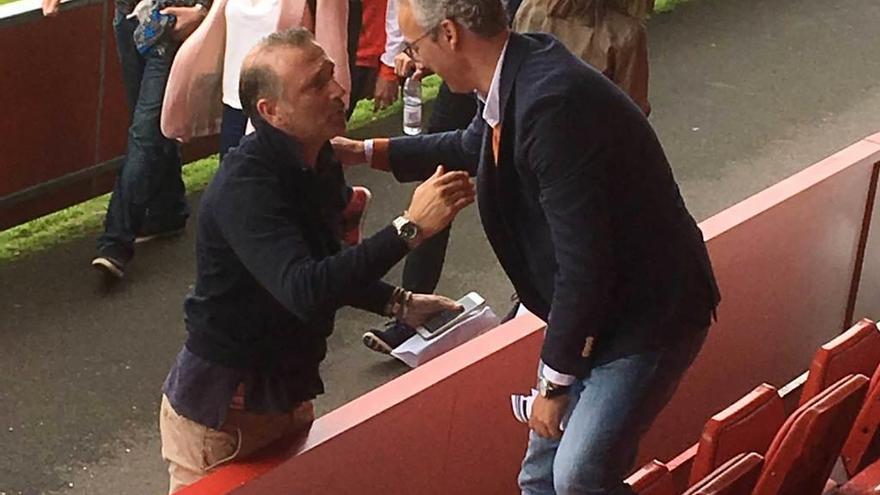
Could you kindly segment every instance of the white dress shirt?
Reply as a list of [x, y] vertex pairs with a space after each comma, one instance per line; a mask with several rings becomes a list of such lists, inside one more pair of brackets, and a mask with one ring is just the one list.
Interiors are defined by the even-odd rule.
[[483, 95], [478, 91], [476, 92], [477, 96], [484, 105], [482, 116], [483, 120], [492, 128], [496, 127], [500, 122], [501, 115], [500, 100], [500, 83], [502, 67], [506, 53], [508, 42], [506, 42], [499, 56], [487, 94]]

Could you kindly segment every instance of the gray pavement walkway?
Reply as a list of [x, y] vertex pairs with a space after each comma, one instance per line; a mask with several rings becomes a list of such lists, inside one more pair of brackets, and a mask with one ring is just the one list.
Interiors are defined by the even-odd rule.
[[[0, 493], [159, 494], [165, 491], [166, 475], [158, 453], [156, 414], [162, 380], [184, 337], [181, 303], [194, 278], [193, 222], [183, 237], [142, 247], [124, 283], [111, 293], [101, 290], [88, 266], [95, 238], [75, 240], [41, 254], [0, 267]], [[874, 0], [695, 0], [650, 21], [653, 121], [669, 155], [688, 205], [701, 220], [880, 128], [880, 30], [880, 5]], [[360, 332], [382, 320], [353, 310], [342, 311], [323, 370], [328, 392], [316, 402], [322, 414], [407, 371], [403, 366], [365, 350], [360, 343]], [[454, 296], [476, 289], [503, 312], [511, 289], [483, 237], [476, 212], [472, 207], [456, 222], [440, 292]], [[377, 172], [357, 168], [349, 173], [350, 182], [370, 186], [376, 198], [367, 225], [373, 232], [404, 208], [410, 189]], [[382, 133], [399, 128], [395, 119], [367, 129], [365, 133]], [[389, 278], [399, 281], [399, 268]]]

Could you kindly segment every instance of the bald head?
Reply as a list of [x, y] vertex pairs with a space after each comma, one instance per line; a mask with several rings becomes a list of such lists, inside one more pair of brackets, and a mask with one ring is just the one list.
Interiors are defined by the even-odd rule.
[[244, 113], [250, 118], [258, 115], [257, 102], [262, 98], [269, 98], [276, 99], [280, 97], [283, 90], [282, 76], [278, 74], [278, 69], [283, 65], [280, 60], [289, 49], [306, 49], [311, 47], [318, 48], [311, 32], [302, 28], [294, 28], [289, 30], [273, 33], [262, 40], [250, 51], [244, 60], [240, 74], [239, 95]]
[[258, 116], [265, 122], [295, 138], [307, 148], [318, 149], [329, 139], [345, 131], [345, 91], [334, 78], [334, 63], [316, 42], [310, 32], [301, 28], [295, 28], [269, 35], [251, 50], [243, 63], [239, 86], [239, 93], [244, 113], [251, 118]]

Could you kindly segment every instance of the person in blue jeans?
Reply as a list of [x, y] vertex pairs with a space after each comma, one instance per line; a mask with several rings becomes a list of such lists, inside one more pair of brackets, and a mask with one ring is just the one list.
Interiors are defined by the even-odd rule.
[[[181, 173], [181, 158], [178, 144], [162, 135], [160, 128], [160, 114], [167, 80], [173, 58], [179, 45], [198, 25], [206, 15], [210, 0], [174, 2], [155, 0], [146, 3], [142, 15], [136, 15], [134, 1], [118, 0], [115, 7], [114, 28], [118, 54], [131, 118], [125, 156], [113, 190], [104, 223], [104, 231], [97, 241], [97, 255], [90, 264], [104, 273], [122, 279], [126, 265], [133, 257], [135, 243], [182, 232], [189, 215]], [[58, 13], [60, 0], [43, 0], [43, 15], [52, 16]]]
[[[651, 345], [634, 335], [617, 336], [598, 345], [594, 355], [595, 363], [586, 377], [577, 379], [567, 386], [558, 387], [561, 394], [567, 397], [567, 409], [560, 423], [565, 429], [549, 428], [532, 420], [528, 446], [518, 478], [519, 485], [524, 495], [584, 494], [631, 495], [635, 493], [622, 481], [629, 475], [636, 460], [639, 442], [657, 416], [670, 400], [684, 374], [698, 354], [707, 336], [707, 328], [697, 328], [686, 337], [670, 341], [668, 345]], [[539, 364], [539, 387], [545, 370], [543, 364]], [[549, 400], [554, 400], [554, 391], [549, 391]]]
[[529, 418], [529, 445], [518, 480], [522, 495], [617, 495], [631, 492], [624, 480], [633, 467], [640, 438], [672, 395], [705, 340], [721, 296], [700, 229], [685, 204], [662, 146], [643, 111], [611, 81], [582, 61], [550, 34], [509, 32], [502, 0], [400, 0], [398, 18], [410, 58], [441, 76], [453, 92], [476, 92], [482, 105], [467, 130], [368, 141], [334, 140], [337, 155], [347, 166], [366, 163], [373, 169], [391, 172], [400, 183], [424, 180], [438, 164], [476, 175], [477, 201], [484, 233], [524, 307], [547, 323], [540, 354], [538, 390]]

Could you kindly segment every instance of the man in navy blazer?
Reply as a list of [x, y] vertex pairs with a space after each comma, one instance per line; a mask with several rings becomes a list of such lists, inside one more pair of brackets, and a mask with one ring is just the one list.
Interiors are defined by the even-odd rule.
[[720, 298], [701, 232], [684, 204], [659, 141], [640, 109], [610, 81], [573, 55], [550, 35], [509, 33], [501, 0], [400, 0], [399, 20], [410, 56], [442, 77], [454, 92], [476, 92], [482, 103], [470, 127], [463, 131], [360, 142], [338, 138], [335, 150], [347, 164], [369, 162], [373, 168], [390, 170], [399, 181], [425, 180], [440, 163], [451, 169], [467, 170], [477, 176], [479, 210], [487, 237], [525, 307], [548, 322], [539, 365], [539, 395], [532, 410], [529, 445], [518, 481], [523, 494], [589, 494], [628, 493], [623, 480], [634, 464], [639, 439], [668, 400], [701, 347]]

